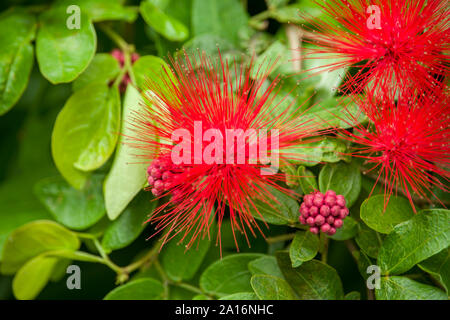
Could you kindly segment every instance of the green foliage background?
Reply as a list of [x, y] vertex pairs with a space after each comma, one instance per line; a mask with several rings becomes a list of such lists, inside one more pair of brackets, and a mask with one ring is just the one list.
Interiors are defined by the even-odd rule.
[[[373, 178], [360, 174], [364, 169], [362, 163], [340, 155], [350, 147], [332, 136], [311, 143], [308, 163], [290, 163], [284, 170], [307, 177], [287, 183], [299, 194], [332, 189], [346, 197], [351, 211], [342, 228], [332, 237], [314, 236], [298, 223], [299, 202], [274, 192], [280, 203], [278, 213], [268, 206], [259, 208], [270, 227], [265, 232], [266, 237], [250, 238], [250, 248], [242, 235], [238, 235], [239, 253], [237, 253], [229, 222], [225, 220], [222, 230], [222, 260], [213, 234], [188, 252], [178, 238], [171, 241], [159, 252], [160, 244], [155, 238], [147, 239], [154, 231], [152, 226], [142, 224], [158, 204], [143, 189], [145, 182], [145, 165], [130, 166], [129, 152], [114, 132], [125, 131], [124, 119], [138, 104], [140, 93], [130, 85], [125, 93], [118, 92], [121, 79], [127, 71], [133, 85], [140, 89], [144, 88], [145, 77], [163, 67], [168, 53], [179, 55], [177, 49], [201, 50], [215, 56], [218, 46], [225, 57], [246, 61], [255, 54], [257, 67], [279, 58], [271, 77], [281, 73], [283, 80], [282, 92], [289, 94], [285, 102], [305, 103], [305, 108], [320, 100], [322, 106], [309, 109], [305, 116], [324, 120], [344, 128], [346, 123], [331, 115], [344, 113], [337, 100], [336, 89], [346, 71], [326, 73], [299, 82], [298, 72], [328, 61], [304, 60], [301, 65], [291, 61], [295, 56], [297, 24], [304, 23], [298, 15], [298, 9], [317, 17], [321, 12], [311, 0], [145, 0], [141, 1], [91, 0], [21, 1], [2, 1], [0, 10], [0, 299], [342, 299], [447, 299], [450, 282], [449, 249], [450, 234], [449, 211], [436, 204], [417, 203], [418, 212], [415, 216], [406, 198], [392, 197], [384, 215], [382, 189], [375, 189], [375, 195], [367, 199], [374, 183]], [[81, 28], [77, 30], [66, 29], [67, 6], [76, 3], [81, 9]], [[81, 267], [81, 290], [68, 290], [66, 269], [71, 263]], [[368, 290], [366, 286], [369, 265], [379, 265], [381, 273], [380, 289]], [[125, 65], [122, 69], [109, 53], [114, 47], [125, 51]], [[141, 57], [132, 65], [130, 57], [136, 51]], [[448, 203], [448, 194], [440, 195], [442, 200]]]

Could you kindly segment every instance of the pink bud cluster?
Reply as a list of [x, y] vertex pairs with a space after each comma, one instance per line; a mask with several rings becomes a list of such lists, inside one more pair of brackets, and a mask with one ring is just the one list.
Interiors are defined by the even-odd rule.
[[171, 190], [172, 195], [176, 198], [181, 191], [173, 188], [178, 184], [177, 179], [183, 171], [181, 167], [174, 165], [169, 157], [160, 157], [162, 158], [155, 159], [150, 165], [147, 170], [148, 178], [148, 183], [154, 196], [157, 197], [161, 196], [165, 192]]
[[343, 220], [349, 213], [344, 196], [342, 195], [337, 195], [333, 190], [329, 190], [324, 194], [318, 191], [312, 193], [304, 196], [303, 201], [299, 210], [301, 214], [299, 220], [304, 225], [309, 225], [312, 233], [317, 234], [321, 231], [331, 236], [336, 233], [336, 229], [340, 228], [343, 224]]

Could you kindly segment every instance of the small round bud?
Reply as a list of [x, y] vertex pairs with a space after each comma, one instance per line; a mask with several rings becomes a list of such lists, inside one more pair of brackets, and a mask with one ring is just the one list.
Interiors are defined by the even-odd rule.
[[318, 193], [314, 196], [313, 204], [318, 207], [322, 205], [323, 203], [324, 198], [323, 198], [322, 194]]
[[332, 216], [328, 216], [326, 220], [327, 223], [331, 225], [332, 224], [334, 223], [335, 218]]
[[156, 180], [154, 183], [154, 188], [159, 191], [163, 191], [164, 187], [164, 182], [163, 184], [162, 180]]
[[315, 222], [315, 219], [313, 217], [309, 217], [306, 219], [306, 223], [311, 226], [314, 226]]
[[334, 216], [338, 216], [340, 213], [341, 208], [338, 206], [336, 205], [332, 207], [331, 210], [331, 215]]
[[155, 181], [155, 179], [151, 176], [148, 177], [148, 182], [149, 186], [153, 186], [153, 185]]
[[343, 219], [348, 215], [349, 211], [347, 208], [343, 208], [345, 209], [341, 209], [340, 212], [339, 216], [342, 220]]
[[309, 208], [309, 215], [313, 217], [317, 216], [317, 215], [319, 211], [319, 209], [315, 206], [313, 206]]
[[331, 190], [327, 190], [325, 194], [325, 196], [337, 197], [336, 196], [336, 195], [335, 191]]
[[310, 232], [314, 234], [318, 234], [319, 232], [319, 228], [315, 227], [311, 227], [310, 230]]
[[330, 230], [331, 226], [327, 223], [325, 223], [321, 226], [320, 230], [325, 233], [326, 233]]
[[340, 195], [337, 195], [336, 197], [336, 201], [337, 205], [343, 208], [344, 206], [345, 208], [346, 202], [344, 196]]
[[318, 215], [314, 218], [316, 219], [314, 220], [316, 225], [318, 226], [322, 225], [325, 221], [325, 219], [322, 215]]
[[152, 168], [151, 172], [151, 176], [156, 179], [160, 179], [161, 178], [161, 174], [160, 170], [156, 169], [157, 168]]
[[156, 188], [152, 188], [151, 190], [152, 194], [156, 197], [159, 197], [161, 195], [161, 191], [157, 190]]
[[306, 224], [306, 220], [305, 217], [301, 216], [300, 215], [299, 220], [301, 223], [301, 224], [305, 225]]
[[327, 206], [332, 207], [336, 204], [336, 198], [333, 196], [332, 196], [329, 195], [325, 197], [324, 202]]
[[309, 194], [307, 195], [305, 195], [303, 199], [305, 204], [307, 207], [311, 207], [313, 204], [313, 202], [314, 196]]
[[343, 220], [341, 219], [335, 219], [334, 224], [333, 224], [335, 228], [339, 228], [342, 227], [343, 223]]
[[335, 234], [336, 232], [336, 228], [332, 227], [331, 226], [327, 233], [330, 237], [331, 236]]
[[330, 207], [326, 205], [323, 205], [320, 209], [320, 214], [325, 217], [326, 217], [330, 215], [330, 211], [331, 211]]

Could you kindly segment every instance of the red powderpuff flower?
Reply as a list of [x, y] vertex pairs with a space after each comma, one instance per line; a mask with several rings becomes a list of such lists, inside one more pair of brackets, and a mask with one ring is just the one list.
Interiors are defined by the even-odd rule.
[[385, 207], [393, 193], [399, 191], [407, 196], [414, 210], [413, 193], [430, 201], [430, 196], [437, 198], [433, 192], [433, 186], [447, 192], [450, 191], [448, 187], [438, 179], [438, 175], [448, 182], [450, 177], [450, 109], [448, 92], [442, 92], [438, 95], [420, 96], [416, 95], [402, 87], [398, 100], [394, 99], [395, 89], [389, 89], [383, 88], [383, 96], [390, 98], [381, 100], [372, 93], [367, 94], [366, 98], [360, 97], [353, 99], [367, 115], [371, 123], [366, 126], [360, 124], [355, 126], [352, 131], [341, 131], [341, 136], [357, 144], [352, 155], [366, 159], [366, 164], [373, 164], [369, 171], [378, 172], [377, 183], [381, 180], [385, 183]]
[[[271, 83], [267, 79], [268, 73], [256, 68], [252, 63], [239, 65], [235, 62], [233, 67], [219, 55], [219, 59], [210, 59], [204, 54], [190, 56], [185, 53], [181, 58], [171, 60], [172, 68], [163, 70], [162, 76], [154, 76], [148, 82], [144, 110], [136, 114], [131, 120], [135, 134], [130, 145], [141, 150], [140, 156], [146, 160], [155, 158], [152, 150], [160, 150], [148, 170], [149, 180], [153, 193], [160, 197], [168, 196], [168, 201], [160, 206], [149, 220], [156, 224], [157, 233], [165, 229], [164, 243], [180, 232], [183, 238], [192, 237], [186, 247], [191, 247], [196, 238], [208, 235], [213, 219], [218, 221], [218, 239], [220, 243], [220, 226], [225, 216], [229, 216], [233, 230], [244, 233], [248, 241], [246, 229], [255, 237], [255, 230], [261, 231], [253, 215], [261, 215], [254, 202], [259, 201], [269, 204], [276, 200], [272, 193], [274, 188], [289, 195], [289, 191], [277, 183], [286, 179], [279, 171], [270, 173], [268, 168], [286, 160], [303, 158], [297, 153], [289, 152], [289, 148], [298, 147], [302, 139], [315, 135], [317, 125], [308, 120], [288, 116], [287, 111], [281, 111], [280, 102], [275, 103], [277, 79]], [[244, 136], [255, 129], [255, 134]], [[259, 154], [252, 153], [256, 146]], [[229, 132], [237, 135], [230, 138]]]
[[447, 0], [441, 0], [335, 0], [329, 1], [317, 4], [324, 10], [325, 18], [319, 19], [306, 18], [317, 30], [312, 31], [309, 42], [315, 44], [319, 48], [311, 48], [311, 59], [318, 54], [324, 57], [337, 59], [336, 62], [319, 67], [314, 74], [324, 71], [329, 71], [352, 66], [357, 68], [357, 73], [353, 78], [345, 82], [343, 91], [361, 92], [363, 88], [371, 87], [377, 90], [382, 85], [392, 85], [399, 84], [403, 87], [420, 89], [429, 92], [440, 86], [440, 79], [447, 74], [450, 60], [448, 54], [450, 42], [450, 14]]

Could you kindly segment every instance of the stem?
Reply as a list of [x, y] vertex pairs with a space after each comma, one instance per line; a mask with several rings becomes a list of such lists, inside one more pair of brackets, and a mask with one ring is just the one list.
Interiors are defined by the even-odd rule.
[[137, 261], [132, 263], [124, 268], [124, 270], [128, 273], [130, 273], [138, 269], [144, 265], [145, 264], [153, 260], [159, 249], [159, 245], [155, 245], [149, 252], [140, 259]]
[[325, 263], [327, 262], [328, 250], [329, 243], [329, 239], [324, 233], [320, 233], [320, 240], [321, 248], [320, 252], [321, 254], [321, 261]]
[[205, 295], [205, 293], [199, 288], [189, 284], [181, 282], [173, 282], [172, 284], [181, 288], [183, 288], [192, 292], [199, 294]]
[[99, 24], [100, 29], [112, 40], [113, 40], [120, 49], [125, 52], [129, 50], [129, 45], [122, 37], [106, 24]]
[[94, 239], [94, 244], [100, 254], [103, 259], [103, 263], [109, 267], [113, 270], [119, 275], [123, 274], [124, 272], [123, 268], [120, 267], [113, 263], [107, 255], [103, 248], [98, 240], [99, 239]]
[[303, 34], [301, 29], [295, 25], [289, 24], [286, 28], [286, 33], [288, 40], [289, 44], [289, 48], [291, 52], [292, 56], [292, 66], [294, 71], [296, 72], [300, 72], [301, 70], [301, 46], [302, 36]]
[[165, 272], [159, 262], [160, 261], [155, 261], [155, 267], [158, 272], [163, 280], [164, 292], [164, 296], [166, 300], [169, 298], [169, 286], [170, 280], [167, 276]]
[[266, 242], [270, 244], [279, 242], [291, 240], [295, 237], [295, 233], [291, 233], [289, 234], [285, 234], [278, 236], [272, 237], [268, 237], [266, 240]]

